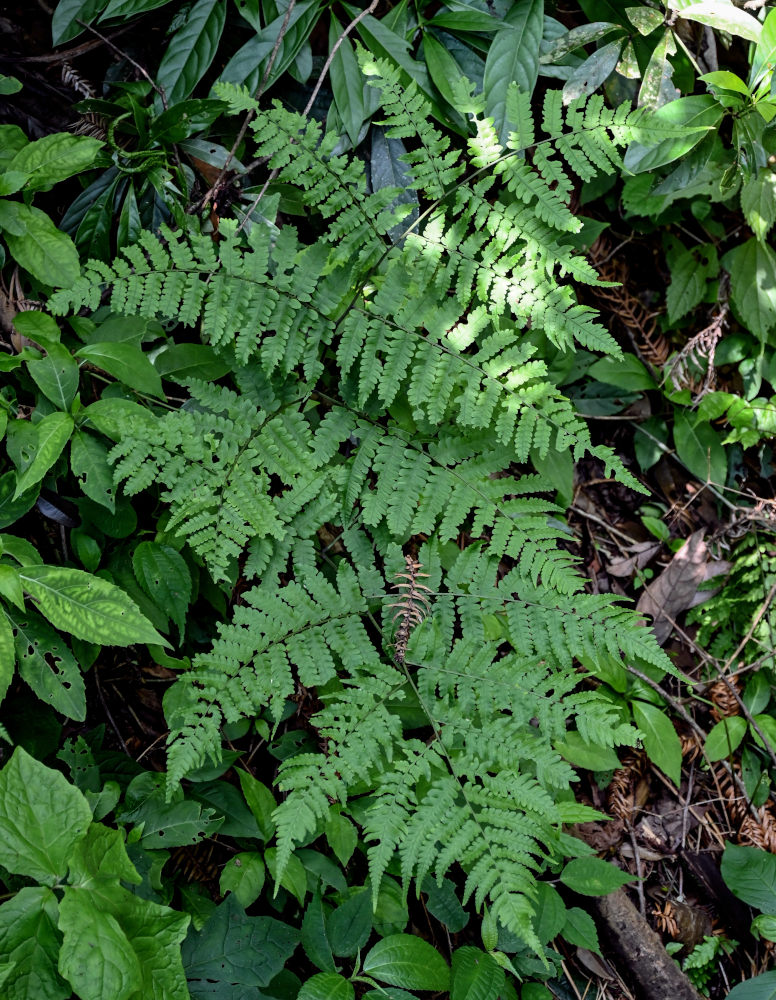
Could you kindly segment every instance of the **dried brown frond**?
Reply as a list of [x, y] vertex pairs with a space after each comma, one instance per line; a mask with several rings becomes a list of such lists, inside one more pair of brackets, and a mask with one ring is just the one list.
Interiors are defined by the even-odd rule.
[[61, 78], [64, 85], [68, 87], [81, 97], [89, 99], [94, 98], [96, 94], [94, 86], [80, 74], [74, 68], [70, 62], [63, 61], [61, 65]]
[[592, 288], [590, 292], [606, 307], [602, 311], [611, 313], [628, 335], [642, 359], [657, 368], [662, 368], [671, 353], [671, 348], [666, 338], [656, 331], [657, 312], [648, 308], [633, 292], [627, 262], [607, 238], [602, 236], [594, 243], [589, 252], [590, 261], [597, 269], [602, 280], [620, 283], [618, 288]]
[[722, 719], [740, 714], [740, 707], [735, 692], [739, 692], [740, 684], [737, 677], [733, 676], [725, 680], [721, 679], [712, 684], [709, 690], [709, 696], [713, 704], [710, 714], [716, 723]]
[[726, 324], [727, 307], [725, 305], [720, 312], [705, 329], [694, 335], [674, 358], [668, 371], [666, 377], [671, 380], [677, 389], [689, 389], [696, 403], [707, 393], [713, 391], [716, 385], [716, 371], [714, 363], [715, 350]]
[[689, 729], [683, 730], [680, 728], [678, 732], [681, 748], [682, 757], [687, 759], [688, 764], [693, 762], [702, 754], [702, 743], [700, 738], [697, 733]]
[[394, 574], [397, 581], [392, 589], [399, 591], [398, 600], [387, 607], [396, 609], [393, 618], [394, 622], [399, 621], [394, 643], [394, 653], [396, 661], [400, 664], [404, 664], [407, 646], [412, 629], [421, 623], [430, 611], [430, 603], [425, 595], [433, 593], [428, 587], [417, 581], [421, 577], [428, 577], [429, 574], [420, 572], [422, 564], [409, 555], [405, 557], [406, 572]]
[[678, 938], [680, 933], [671, 900], [666, 899], [663, 903], [655, 906], [652, 910], [652, 914], [655, 919], [655, 923], [658, 930], [674, 939]]
[[627, 823], [631, 822], [635, 813], [644, 803], [647, 797], [646, 778], [649, 768], [648, 758], [642, 751], [630, 751], [623, 757], [623, 766], [615, 771], [607, 790], [607, 805], [610, 813]]

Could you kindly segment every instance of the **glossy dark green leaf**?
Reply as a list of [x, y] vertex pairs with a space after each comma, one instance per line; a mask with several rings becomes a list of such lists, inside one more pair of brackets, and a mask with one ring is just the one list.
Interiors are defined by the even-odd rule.
[[680, 129], [676, 136], [665, 139], [653, 146], [631, 143], [624, 157], [624, 163], [627, 169], [634, 173], [642, 173], [673, 162], [685, 156], [690, 150], [704, 139], [708, 132], [717, 128], [723, 117], [724, 109], [708, 94], [677, 99], [663, 106], [655, 114], [655, 121]]
[[103, 21], [112, 20], [126, 20], [137, 15], [167, 5], [171, 0], [110, 0], [99, 20]]
[[52, 38], [53, 45], [57, 46], [76, 37], [85, 30], [83, 26], [77, 22], [80, 20], [87, 24], [91, 23], [99, 12], [105, 7], [107, 0], [60, 0], [54, 12], [51, 24]]
[[336, 972], [332, 950], [326, 932], [326, 919], [328, 907], [325, 911], [320, 893], [317, 889], [306, 908], [301, 928], [301, 944], [309, 960], [319, 969], [323, 972]]
[[225, 22], [226, 14], [226, 0], [198, 0], [189, 11], [184, 24], [174, 35], [163, 57], [156, 76], [156, 83], [164, 91], [169, 105], [173, 105], [189, 96], [209, 68], [215, 57]]
[[[332, 90], [338, 112], [353, 146], [357, 146], [360, 129], [365, 117], [363, 94], [364, 88], [364, 78], [360, 70], [350, 38], [345, 37], [335, 53], [330, 70]], [[329, 46], [331, 51], [342, 32], [342, 27], [336, 18], [331, 16], [329, 33]]]
[[443, 879], [441, 885], [437, 884], [436, 880], [427, 875], [423, 883], [423, 891], [427, 893], [426, 907], [431, 914], [438, 920], [452, 933], [458, 933], [469, 923], [469, 915], [463, 908], [456, 892], [454, 884], [447, 878]]
[[544, 0], [518, 0], [512, 6], [503, 25], [494, 37], [486, 59], [484, 82], [486, 114], [493, 117], [496, 130], [504, 145], [510, 128], [506, 118], [506, 98], [509, 85], [514, 82], [525, 94], [532, 95], [538, 74], [540, 47], [543, 32], [544, 14]]
[[83, 257], [105, 259], [111, 257], [111, 233], [114, 221], [114, 212], [117, 195], [127, 184], [125, 177], [117, 176], [114, 181], [99, 194], [88, 206], [83, 214], [74, 237], [75, 243]]

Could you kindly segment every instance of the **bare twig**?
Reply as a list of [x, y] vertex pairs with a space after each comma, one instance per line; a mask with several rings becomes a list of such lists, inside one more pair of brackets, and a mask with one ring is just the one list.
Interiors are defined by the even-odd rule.
[[76, 17], [76, 22], [85, 29], [93, 33], [100, 41], [108, 46], [112, 51], [132, 65], [150, 84], [154, 90], [159, 96], [165, 111], [168, 107], [167, 99], [164, 90], [153, 79], [144, 67], [116, 45], [108, 38], [99, 32], [96, 28], [80, 19]]
[[307, 116], [312, 108], [328, 72], [335, 55], [344, 40], [365, 16], [370, 15], [375, 11], [379, 3], [379, 0], [372, 0], [369, 6], [361, 11], [343, 30], [332, 48], [323, 67], [307, 104], [303, 111], [303, 115]]

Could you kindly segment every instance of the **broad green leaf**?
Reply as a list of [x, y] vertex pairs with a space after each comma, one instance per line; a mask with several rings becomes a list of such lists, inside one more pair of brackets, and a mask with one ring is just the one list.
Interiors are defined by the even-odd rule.
[[249, 917], [231, 893], [217, 908], [199, 932], [190, 932], [181, 949], [186, 976], [190, 981], [205, 980], [235, 984], [248, 987], [266, 987], [281, 971], [299, 943], [300, 936], [297, 930], [271, 917]]
[[0, 168], [3, 168], [16, 154], [21, 149], [30, 141], [21, 128], [16, 125], [5, 124], [0, 126]]
[[59, 927], [64, 936], [59, 958], [59, 973], [71, 983], [81, 1000], [127, 1000], [142, 988], [143, 977], [140, 962], [126, 935], [115, 917], [100, 906], [99, 899], [87, 889], [65, 887], [60, 907]]
[[77, 21], [82, 21], [86, 24], [92, 22], [98, 13], [105, 7], [107, 0], [60, 0], [54, 12], [51, 25], [53, 46], [57, 46], [76, 37], [86, 29]]
[[137, 345], [127, 342], [101, 342], [87, 345], [76, 352], [76, 357], [84, 360], [107, 372], [128, 386], [140, 392], [164, 399], [160, 376], [148, 358]]
[[251, 905], [259, 897], [265, 881], [265, 866], [260, 853], [256, 852], [242, 852], [232, 856], [222, 870], [219, 885], [219, 892], [224, 896], [229, 892], [233, 892], [240, 904], [245, 908]]
[[353, 985], [341, 975], [334, 972], [324, 972], [315, 975], [305, 981], [298, 995], [297, 1000], [354, 1000], [355, 994]]
[[664, 22], [664, 17], [662, 12], [646, 7], [627, 7], [625, 10], [627, 17], [641, 35], [646, 36], [662, 26]]
[[139, 885], [143, 880], [128, 857], [122, 831], [107, 827], [100, 823], [92, 822], [89, 827], [85, 837], [75, 846], [70, 860], [68, 883], [76, 887], [88, 889], [106, 883], [118, 886], [120, 880]]
[[132, 560], [133, 570], [138, 581], [145, 592], [176, 624], [182, 638], [184, 630], [186, 615], [191, 598], [191, 574], [183, 557], [172, 547], [151, 542], [142, 542], [136, 547]]
[[509, 128], [506, 116], [506, 96], [510, 83], [515, 82], [522, 92], [528, 95], [532, 94], [537, 80], [544, 19], [544, 0], [518, 0], [511, 7], [503, 25], [494, 36], [487, 54], [484, 75], [484, 89], [486, 114], [494, 119], [494, 125], [502, 145], [506, 144]]
[[20, 675], [38, 697], [64, 715], [77, 721], [84, 721], [86, 714], [85, 687], [80, 667], [60, 634], [38, 615], [30, 611], [22, 612], [7, 608], [7, 614], [13, 628]]
[[501, 25], [500, 21], [490, 14], [462, 3], [453, 10], [443, 8], [441, 12], [433, 17], [427, 24], [432, 27], [457, 32], [496, 32]]
[[61, 335], [59, 327], [53, 317], [38, 310], [29, 310], [17, 314], [13, 319], [13, 325], [20, 334], [47, 349], [50, 345], [59, 344]]
[[761, 25], [756, 18], [744, 10], [738, 8], [728, 0], [692, 0], [688, 3], [681, 0], [670, 0], [668, 6], [676, 11], [678, 17], [695, 21], [709, 26], [717, 30], [742, 37], [750, 41], [756, 42], [760, 39]]
[[749, 89], [742, 79], [735, 73], [725, 70], [721, 70], [705, 74], [698, 78], [711, 88], [722, 90], [729, 90], [740, 94], [746, 97], [750, 96]]
[[58, 344], [48, 345], [46, 357], [27, 362], [28, 372], [45, 396], [61, 410], [68, 410], [77, 392], [79, 381], [79, 371], [78, 364], [66, 348]]
[[559, 934], [565, 922], [566, 908], [557, 890], [547, 882], [539, 881], [536, 886], [536, 896], [533, 901], [534, 916], [533, 921], [536, 937], [542, 944], [546, 944]]
[[393, 934], [377, 942], [364, 958], [363, 972], [384, 983], [406, 989], [445, 991], [449, 989], [450, 971], [448, 965], [438, 951], [423, 939], [409, 934]]
[[671, 281], [666, 294], [669, 321], [673, 324], [701, 302], [706, 292], [707, 281], [718, 274], [719, 263], [715, 247], [711, 244], [702, 244], [689, 250], [684, 250], [670, 257]]
[[718, 128], [725, 111], [711, 95], [698, 95], [672, 101], [658, 109], [650, 119], [650, 125], [654, 132], [655, 126], [664, 125], [676, 130], [675, 134], [653, 145], [646, 145], [636, 142], [630, 144], [624, 158], [624, 165], [630, 171], [637, 174], [653, 170], [682, 158], [702, 140], [710, 130]]
[[25, 186], [29, 191], [48, 191], [56, 184], [78, 173], [90, 168], [103, 144], [99, 140], [85, 136], [73, 135], [67, 132], [56, 132], [28, 144], [14, 156], [6, 168], [10, 171], [20, 171], [28, 176]]
[[742, 982], [733, 988], [727, 995], [727, 1000], [776, 1000], [776, 971], [770, 971]]
[[721, 486], [725, 485], [727, 478], [727, 456], [719, 434], [707, 421], [699, 420], [696, 415], [682, 410], [677, 410], [674, 425], [674, 442], [678, 458], [692, 474], [704, 483], [708, 482]]
[[496, 1000], [502, 995], [505, 982], [505, 972], [492, 956], [475, 947], [465, 946], [457, 949], [452, 956], [452, 968], [450, 994], [450, 1000]]
[[122, 815], [122, 822], [130, 822], [136, 825], [143, 823], [143, 832], [140, 843], [146, 849], [155, 849], [179, 847], [198, 843], [218, 832], [224, 821], [224, 817], [214, 815], [214, 809], [205, 808], [199, 803], [188, 799], [174, 802], [165, 802], [163, 793], [151, 798], [138, 808]]
[[574, 891], [587, 896], [597, 896], [609, 894], [624, 885], [635, 880], [635, 877], [623, 871], [612, 864], [596, 857], [573, 858], [564, 868], [559, 878], [566, 886]]
[[336, 972], [332, 950], [326, 934], [325, 913], [319, 889], [316, 889], [311, 901], [306, 908], [301, 928], [301, 943], [305, 953], [312, 963], [323, 972]]
[[462, 76], [462, 71], [447, 47], [438, 41], [431, 32], [427, 30], [423, 37], [423, 50], [427, 66], [432, 80], [442, 96], [451, 106], [456, 107], [456, 98], [451, 84]]
[[11, 623], [4, 610], [0, 606], [0, 702], [5, 697], [14, 675], [16, 659], [14, 637]]
[[0, 476], [0, 529], [5, 528], [13, 524], [28, 511], [35, 504], [37, 497], [37, 490], [32, 489], [20, 497], [15, 497], [15, 489], [17, 478], [17, 472], [10, 470]]
[[[776, 749], [776, 718], [769, 713], [760, 713], [753, 715], [753, 721], [757, 726], [772, 750]], [[756, 745], [763, 748], [763, 740], [752, 725], [751, 730], [752, 738]]]
[[38, 608], [55, 627], [87, 641], [105, 645], [130, 645], [134, 643], [149, 643], [167, 646], [166, 642], [140, 613], [129, 597], [119, 588], [105, 580], [83, 571], [55, 566], [25, 567], [21, 572], [22, 584]]
[[35, 433], [34, 457], [18, 478], [14, 498], [16, 499], [40, 482], [59, 457], [72, 433], [74, 425], [73, 419], [68, 412], [55, 412], [44, 417], [39, 423], [32, 425]]
[[587, 370], [587, 374], [595, 380], [605, 382], [626, 390], [655, 389], [656, 385], [654, 379], [645, 366], [634, 354], [626, 353], [621, 358], [605, 357], [593, 363]]
[[10, 760], [0, 772], [0, 863], [10, 872], [32, 878], [46, 885], [52, 885], [65, 876], [69, 859], [75, 846], [84, 836], [91, 821], [91, 811], [81, 792], [69, 783], [60, 772], [46, 767], [18, 746]]
[[592, 918], [585, 910], [578, 907], [571, 907], [566, 912], [566, 920], [561, 932], [564, 939], [571, 943], [600, 955], [601, 951], [595, 923]]
[[667, 775], [678, 788], [681, 780], [681, 768], [682, 756], [681, 743], [675, 729], [665, 712], [651, 703], [634, 700], [632, 706], [634, 721], [643, 734], [644, 748], [651, 761]]
[[354, 956], [366, 943], [372, 931], [372, 902], [370, 889], [365, 887], [356, 891], [330, 914], [326, 923], [327, 937], [330, 943], [333, 954], [337, 956]]
[[58, 229], [46, 213], [33, 206], [7, 201], [4, 208], [13, 212], [13, 222], [16, 232], [7, 228], [7, 213], [0, 215], [0, 225], [6, 229], [4, 236], [9, 251], [18, 264], [45, 286], [58, 287], [70, 287], [80, 275], [78, 252], [70, 237]]
[[[365, 118], [364, 97], [364, 79], [359, 67], [350, 38], [345, 37], [334, 55], [330, 69], [331, 83], [335, 104], [354, 149], [357, 145], [361, 126]], [[332, 14], [329, 31], [329, 49], [332, 50], [342, 32], [342, 26]]]
[[776, 323], [776, 255], [771, 247], [753, 237], [730, 251], [722, 258], [722, 265], [730, 274], [731, 296], [735, 307], [744, 323], [754, 335], [764, 340]]
[[71, 469], [85, 495], [106, 508], [112, 513], [115, 512], [115, 493], [112, 469], [108, 460], [108, 449], [99, 439], [85, 431], [76, 431], [71, 442], [70, 459]]
[[137, 426], [140, 421], [147, 420], [150, 428], [153, 424], [155, 419], [149, 411], [134, 401], [117, 397], [118, 398], [104, 398], [96, 401], [83, 409], [78, 418], [87, 420], [99, 431], [114, 442], [119, 440], [125, 427], [130, 420]]
[[571, 73], [563, 88], [563, 101], [567, 104], [581, 96], [591, 94], [606, 81], [615, 69], [620, 58], [624, 45], [624, 39], [618, 39], [603, 46], [591, 55]]
[[769, 913], [776, 913], [776, 855], [758, 848], [736, 845], [726, 842], [721, 863], [721, 874], [727, 886], [735, 896], [754, 908]]
[[176, 381], [182, 381], [194, 378], [210, 381], [218, 379], [232, 370], [230, 363], [214, 351], [209, 345], [199, 344], [180, 343], [172, 345], [155, 355], [153, 364], [161, 377]]
[[166, 50], [156, 75], [156, 83], [165, 93], [168, 103], [172, 105], [189, 97], [214, 60], [226, 19], [226, 3], [222, 0], [198, 0], [188, 12], [183, 26], [176, 32]]
[[277, 862], [277, 849], [273, 847], [265, 851], [264, 857], [271, 879], [291, 893], [302, 905], [307, 891], [307, 877], [305, 869], [298, 857], [292, 854], [288, 859], [279, 877]]
[[332, 810], [327, 817], [324, 832], [330, 847], [339, 861], [343, 866], [347, 865], [358, 843], [358, 833], [353, 823], [339, 812]]
[[621, 25], [604, 21], [597, 21], [581, 25], [565, 32], [553, 41], [550, 48], [543, 52], [539, 60], [541, 64], [552, 64], [563, 58], [576, 49], [599, 40], [615, 31], [622, 35], [623, 30]]
[[60, 945], [60, 936], [57, 929], [58, 917], [58, 902], [51, 889], [41, 886], [23, 888], [0, 906], [0, 956], [12, 962], [12, 971], [2, 984], [3, 1000], [67, 1000], [72, 994], [71, 987], [58, 975], [57, 964]]
[[452, 933], [457, 933], [465, 927], [469, 921], [469, 914], [463, 909], [455, 889], [454, 883], [448, 878], [443, 879], [441, 885], [437, 884], [436, 880], [427, 875], [422, 885], [423, 892], [427, 894], [425, 905], [427, 910]]
[[748, 224], [758, 240], [763, 241], [776, 220], [776, 175], [769, 169], [764, 167], [755, 175], [750, 176], [745, 179], [741, 189], [741, 208]]
[[705, 753], [709, 760], [713, 762], [727, 758], [741, 743], [746, 733], [747, 723], [743, 717], [734, 716], [728, 718], [724, 718], [711, 729], [707, 737], [705, 745]]

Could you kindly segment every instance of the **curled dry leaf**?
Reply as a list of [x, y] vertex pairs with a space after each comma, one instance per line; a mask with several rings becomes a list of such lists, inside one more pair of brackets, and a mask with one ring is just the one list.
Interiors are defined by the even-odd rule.
[[644, 590], [637, 604], [637, 610], [652, 617], [652, 627], [658, 642], [663, 645], [669, 637], [673, 624], [680, 613], [708, 599], [715, 591], [700, 588], [704, 582], [729, 570], [730, 564], [722, 560], [710, 561], [708, 548], [705, 543], [703, 530], [698, 530], [691, 535], [677, 552], [665, 570]]

